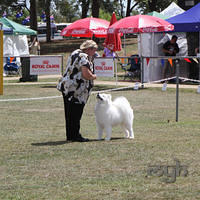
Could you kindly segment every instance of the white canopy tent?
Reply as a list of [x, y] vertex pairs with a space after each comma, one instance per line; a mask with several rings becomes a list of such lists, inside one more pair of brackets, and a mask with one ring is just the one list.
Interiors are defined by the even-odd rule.
[[176, 3], [172, 2], [168, 7], [161, 12], [159, 13], [164, 15], [167, 16], [172, 17], [182, 13], [186, 11], [184, 10], [177, 5]]
[[29, 55], [29, 48], [28, 44], [27, 35], [4, 35], [3, 38], [3, 67], [6, 63], [6, 57], [16, 57], [16, 62], [19, 67], [21, 64], [20, 56], [25, 56]]
[[3, 44], [3, 50], [4, 48], [3, 56], [6, 57], [10, 57], [25, 56], [29, 55], [29, 48], [28, 44], [27, 37], [26, 35], [4, 35], [3, 38], [4, 43]]
[[[184, 33], [176, 33], [172, 32], [174, 33], [143, 33], [139, 39], [138, 37], [138, 52], [142, 52], [142, 56], [150, 57], [163, 56], [162, 47], [163, 45], [166, 41], [171, 39], [172, 35], [177, 35], [178, 39], [177, 43], [178, 43], [180, 50], [179, 54], [176, 55], [180, 56], [184, 56], [188, 54], [187, 45], [186, 34]], [[148, 65], [145, 59], [143, 64], [144, 68], [144, 82], [149, 82], [159, 80], [163, 78], [162, 76], [163, 64], [163, 60], [159, 59], [150, 59]], [[168, 7], [166, 8], [163, 13], [161, 14], [166, 13], [167, 16], [171, 17], [170, 13], [174, 15], [176, 13], [180, 14], [180, 13], [185, 11], [182, 9], [174, 3], [173, 3]], [[181, 61], [181, 69], [180, 74], [183, 76], [188, 77], [188, 69], [187, 64], [185, 61]]]
[[27, 35], [36, 35], [37, 33], [37, 31], [35, 31], [13, 21], [5, 17], [1, 17], [0, 20], [0, 21], [3, 25], [4, 26], [9, 27], [12, 31], [12, 33], [4, 33], [3, 40], [3, 51], [4, 63], [6, 63], [6, 57], [16, 57], [19, 63], [20, 61], [20, 57], [18, 56], [25, 56], [29, 55], [29, 48], [27, 39]]

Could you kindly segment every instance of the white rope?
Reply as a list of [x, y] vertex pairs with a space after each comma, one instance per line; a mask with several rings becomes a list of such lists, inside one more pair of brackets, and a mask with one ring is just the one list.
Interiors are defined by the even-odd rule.
[[168, 81], [176, 78], [176, 76], [168, 78], [167, 78], [154, 81], [153, 81], [147, 82], [151, 84], [154, 83], [158, 83]]
[[[26, 101], [39, 100], [50, 99], [59, 98], [63, 96], [61, 95], [59, 96], [55, 96], [43, 97], [27, 98], [11, 99], [0, 99], [0, 102], [11, 102], [22, 101]], [[103, 90], [99, 91], [95, 91], [90, 94], [95, 94], [105, 92], [117, 91], [126, 89], [131, 88], [133, 87], [129, 86], [127, 87], [123, 87], [111, 89]]]
[[[44, 97], [26, 98], [14, 99], [0, 99], [0, 102], [9, 102], [24, 101], [41, 100], [47, 99], [51, 99], [58, 98], [62, 97], [62, 95], [58, 96], [54, 96]], [[94, 94], [106, 92], [118, 91], [128, 89], [133, 88], [133, 86], [129, 86], [125, 87], [122, 87], [110, 89], [97, 91], [94, 91], [90, 94]], [[148, 82], [149, 84], [156, 83], [164, 82], [172, 79], [176, 78], [176, 76], [168, 78], [165, 79], [162, 79], [155, 81]], [[198, 80], [185, 78], [183, 77], [179, 77], [179, 79], [186, 81], [191, 81], [200, 83], [200, 81]]]
[[190, 81], [200, 83], [200, 80], [191, 79], [182, 77], [180, 77], [178, 78], [184, 81]]
[[110, 89], [97, 91], [92, 92], [92, 94], [102, 93], [107, 92], [116, 91], [123, 90], [131, 88], [133, 88], [133, 86], [128, 86], [126, 87], [122, 87]]

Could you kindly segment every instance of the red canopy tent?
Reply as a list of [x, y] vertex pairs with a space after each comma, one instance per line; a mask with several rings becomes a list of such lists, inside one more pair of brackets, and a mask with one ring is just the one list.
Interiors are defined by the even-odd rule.
[[61, 33], [62, 36], [66, 36], [71, 37], [69, 36], [76, 37], [93, 37], [93, 36], [101, 38], [106, 37], [107, 33], [107, 30], [109, 26], [109, 22], [106, 20], [105, 20], [98, 18], [88, 17], [90, 18], [86, 18], [78, 20], [74, 22], [62, 30]]
[[[132, 16], [124, 18], [118, 21], [112, 25], [108, 28], [108, 34], [112, 34], [121, 33], [125, 34], [138, 33], [146, 33], [155, 32], [172, 31], [174, 28], [174, 26], [168, 22], [164, 20], [157, 17], [152, 16], [148, 15], [134, 15], [136, 16]], [[143, 73], [141, 73], [141, 78], [143, 84]], [[141, 55], [141, 47], [140, 50], [140, 54], [138, 55]]]
[[138, 33], [160, 32], [167, 31], [172, 31], [174, 28], [174, 26], [168, 22], [164, 20], [157, 17], [152, 16], [148, 15], [136, 15], [134, 16], [130, 16], [122, 19], [118, 21], [112, 25], [108, 28], [108, 34], [112, 34], [121, 33], [125, 34]]
[[126, 34], [133, 33], [144, 33], [155, 32], [172, 31], [174, 28], [174, 26], [168, 22], [164, 20], [157, 17], [152, 16], [148, 15], [134, 15], [136, 16], [132, 16], [124, 18], [115, 23], [111, 26], [109, 27], [108, 32], [109, 33], [113, 34], [116, 33], [122, 33]]

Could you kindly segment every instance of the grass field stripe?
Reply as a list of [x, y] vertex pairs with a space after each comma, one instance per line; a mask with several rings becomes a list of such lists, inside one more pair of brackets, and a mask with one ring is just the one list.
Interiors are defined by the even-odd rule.
[[7, 102], [22, 101], [26, 101], [37, 100], [50, 99], [63, 97], [60, 95], [60, 96], [56, 96], [42, 97], [28, 98], [13, 99], [0, 99], [0, 102]]

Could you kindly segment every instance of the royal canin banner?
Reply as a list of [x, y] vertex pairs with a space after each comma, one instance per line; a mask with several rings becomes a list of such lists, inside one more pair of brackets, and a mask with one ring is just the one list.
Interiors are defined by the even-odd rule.
[[114, 62], [113, 58], [95, 58], [94, 61], [94, 67], [95, 73], [97, 76], [98, 77], [114, 77]]
[[46, 75], [57, 74], [61, 74], [62, 57], [60, 56], [40, 56], [34, 57], [30, 57], [30, 75]]

